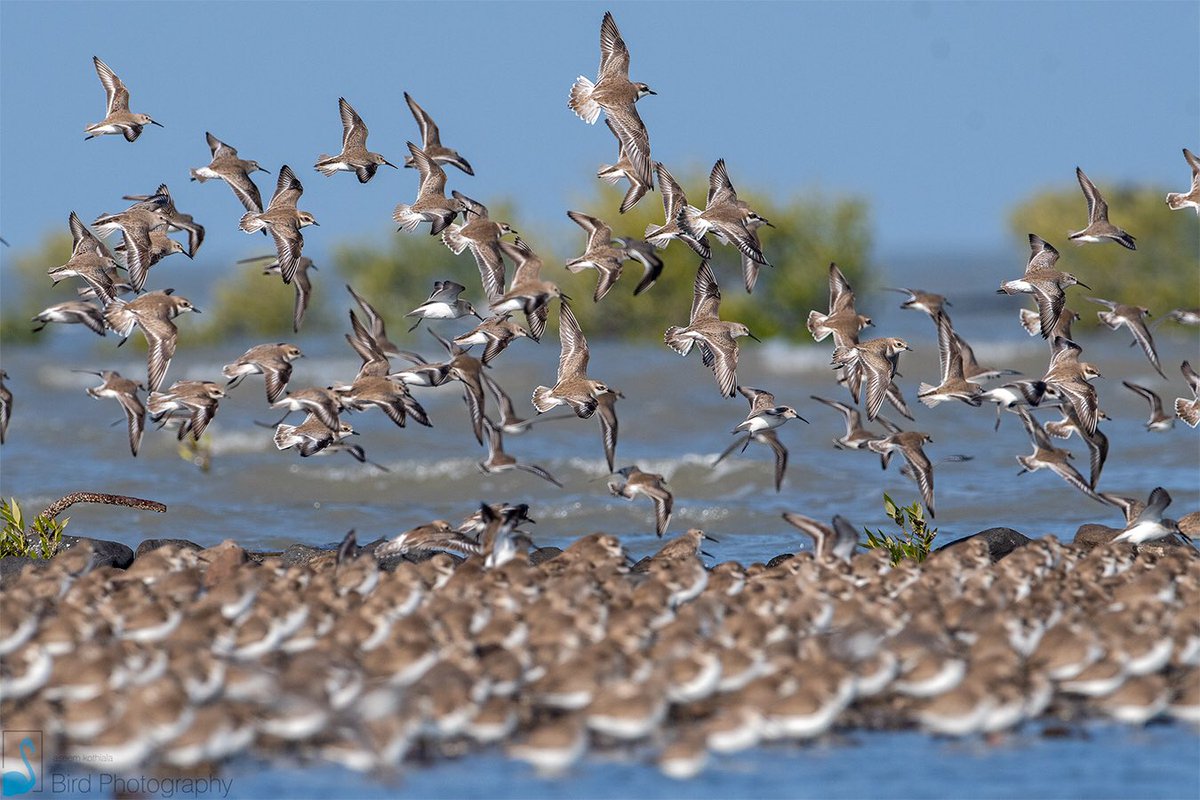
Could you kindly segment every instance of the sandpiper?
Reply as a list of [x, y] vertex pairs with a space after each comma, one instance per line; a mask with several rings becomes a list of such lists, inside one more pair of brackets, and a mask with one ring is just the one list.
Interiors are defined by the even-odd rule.
[[[1046, 340], [1051, 342], [1057, 335], [1071, 340], [1071, 324], [1080, 319], [1080, 315], [1071, 309], [1064, 306], [1055, 325]], [[1019, 316], [1022, 327], [1026, 330], [1029, 336], [1038, 336], [1041, 332], [1041, 317], [1039, 312], [1028, 309], [1019, 309]]]
[[144, 430], [146, 409], [138, 395], [139, 390], [144, 388], [141, 383], [123, 377], [117, 372], [110, 370], [89, 373], [102, 377], [102, 384], [97, 387], [88, 387], [85, 392], [93, 398], [113, 398], [119, 402], [127, 418], [129, 444], [132, 455], [137, 457]]
[[[164, 214], [165, 198], [156, 200], [140, 202], [123, 212], [99, 217], [93, 223], [100, 235], [106, 237], [117, 230], [122, 233], [126, 268], [130, 283], [139, 293], [144, 285], [147, 272], [156, 260], [150, 233], [156, 229], [165, 229], [168, 223]], [[160, 241], [160, 246], [165, 245], [168, 250], [172, 249], [169, 243]], [[180, 245], [178, 251], [183, 252]]]
[[50, 306], [40, 312], [30, 320], [42, 324], [31, 330], [35, 333], [44, 329], [49, 323], [82, 324], [95, 333], [101, 336], [106, 335], [102, 309], [94, 304], [83, 301], [67, 301]]
[[234, 362], [223, 367], [223, 374], [229, 379], [228, 388], [234, 388], [246, 375], [257, 374], [264, 374], [267, 402], [273, 404], [278, 401], [285, 391], [292, 372], [292, 362], [304, 355], [296, 345], [281, 342], [274, 344], [262, 344], [253, 346]]
[[367, 150], [366, 145], [368, 130], [362, 119], [344, 97], [338, 99], [339, 112], [343, 127], [343, 145], [341, 153], [335, 156], [320, 154], [314, 168], [328, 177], [339, 171], [354, 172], [360, 183], [367, 183], [375, 174], [379, 166], [384, 165], [398, 168], [381, 155]]
[[239, 228], [249, 234], [264, 229], [268, 230], [275, 242], [281, 277], [285, 284], [290, 284], [297, 269], [299, 260], [302, 256], [303, 240], [300, 229], [308, 225], [320, 225], [310, 212], [297, 210], [297, 203], [303, 192], [303, 187], [288, 165], [283, 165], [278, 176], [276, 190], [266, 210], [261, 212], [248, 211], [241, 219]]
[[1163, 518], [1163, 513], [1173, 500], [1163, 487], [1156, 487], [1151, 493], [1148, 504], [1127, 527], [1112, 540], [1116, 542], [1126, 542], [1137, 544], [1165, 538], [1179, 532], [1179, 525], [1173, 520]]
[[597, 407], [597, 396], [610, 390], [605, 384], [587, 376], [589, 353], [588, 344], [568, 302], [560, 301], [559, 331], [561, 349], [556, 383], [553, 387], [539, 386], [533, 391], [532, 402], [539, 413], [544, 413], [561, 404], [568, 405], [579, 418], [591, 418]]
[[839, 449], [855, 449], [860, 450], [866, 448], [869, 442], [875, 439], [881, 438], [885, 434], [880, 434], [865, 428], [862, 424], [861, 414], [858, 409], [843, 403], [818, 396], [812, 394], [810, 398], [837, 410], [843, 415], [846, 426], [846, 433], [841, 437], [834, 439], [834, 446]]
[[1127, 381], [1122, 381], [1122, 385], [1139, 395], [1150, 404], [1150, 416], [1145, 425], [1147, 431], [1163, 431], [1170, 430], [1174, 424], [1174, 417], [1165, 414], [1161, 397], [1149, 388]]
[[680, 239], [694, 250], [701, 247], [681, 225], [680, 220], [685, 210], [691, 207], [682, 188], [664, 165], [660, 162], [655, 162], [655, 169], [664, 210], [664, 224], [660, 226], [648, 225], [645, 231], [645, 240], [660, 249], [667, 247], [672, 239]]
[[894, 337], [873, 339], [846, 347], [836, 347], [833, 354], [832, 364], [845, 370], [851, 394], [857, 404], [864, 373], [867, 383], [867, 420], [874, 420], [882, 406], [895, 377], [900, 353], [911, 349], [905, 340]]
[[624, 478], [623, 482], [615, 480], [609, 481], [608, 488], [612, 494], [632, 501], [639, 496], [644, 496], [651, 500], [655, 507], [655, 530], [659, 539], [663, 536], [671, 519], [673, 507], [673, 494], [666, 488], [664, 477], [659, 474], [644, 472], [634, 465], [620, 468], [616, 473]]
[[913, 431], [897, 431], [885, 437], [868, 442], [867, 447], [880, 455], [882, 468], [886, 469], [893, 452], [898, 449], [914, 472], [913, 476], [921, 491], [923, 501], [931, 517], [935, 517], [934, 503], [933, 466], [923, 450], [923, 443], [932, 442], [932, 437], [925, 433]]
[[[274, 409], [285, 408], [289, 414], [293, 411], [303, 411], [307, 414], [315, 416], [326, 427], [336, 431], [339, 427], [339, 415], [344, 408], [339, 394], [330, 387], [309, 387], [289, 392], [271, 405]], [[287, 413], [278, 422], [266, 427], [274, 427], [287, 418]]]
[[664, 265], [663, 259], [657, 255], [655, 246], [643, 239], [638, 239], [631, 237], [617, 237], [613, 242], [619, 242], [623, 248], [625, 258], [635, 260], [642, 264], [643, 270], [643, 276], [633, 294], [637, 296], [652, 287], [658, 280], [662, 272]]
[[9, 377], [6, 371], [0, 370], [0, 444], [4, 443], [9, 422], [13, 407], [13, 396], [10, 390], [4, 385], [3, 381]]
[[413, 162], [420, 175], [420, 182], [416, 199], [411, 204], [401, 203], [396, 206], [393, 213], [393, 220], [400, 225], [400, 229], [411, 232], [421, 223], [427, 221], [431, 223], [431, 235], [439, 234], [453, 221], [460, 207], [459, 203], [448, 200], [445, 196], [446, 175], [439, 165], [422, 150], [409, 141], [407, 146], [412, 156]]
[[1018, 407], [1017, 412], [1021, 417], [1034, 445], [1034, 453], [1028, 456], [1016, 456], [1022, 468], [1018, 475], [1047, 468], [1059, 475], [1069, 484], [1093, 499], [1104, 502], [1089, 484], [1067, 460], [1073, 456], [1067, 451], [1054, 447], [1048, 435], [1041, 425], [1036, 421], [1024, 407]]
[[482, 378], [483, 368], [482, 362], [431, 330], [429, 331], [446, 349], [450, 358], [447, 377], [463, 384], [465, 401], [471, 418], [474, 435], [479, 443], [483, 445], [483, 423], [485, 412], [485, 398]]
[[935, 386], [922, 382], [919, 386], [917, 395], [921, 402], [930, 407], [949, 400], [957, 399], [976, 407], [980, 405], [982, 388], [976, 383], [966, 380], [964, 373], [964, 364], [962, 352], [948, 316], [939, 312], [934, 318], [938, 332], [939, 355], [941, 366], [940, 384]]
[[844, 518], [839, 515], [834, 516], [830, 526], [809, 517], [793, 512], [783, 512], [783, 519], [813, 539], [815, 553], [820, 557], [838, 559], [849, 563], [858, 545], [859, 537], [856, 529]]
[[72, 256], [65, 264], [48, 270], [48, 274], [55, 284], [68, 277], [78, 277], [84, 280], [91, 292], [105, 305], [119, 294], [117, 286], [117, 264], [107, 246], [86, 227], [75, 212], [70, 212], [69, 225], [73, 237]]
[[1057, 326], [1065, 307], [1065, 289], [1073, 284], [1089, 288], [1072, 274], [1059, 271], [1053, 268], [1059, 257], [1058, 250], [1035, 234], [1029, 233], [1031, 256], [1022, 278], [1002, 283], [997, 292], [1010, 295], [1018, 293], [1032, 294], [1038, 306], [1038, 320], [1043, 338], [1049, 339]]
[[601, 59], [595, 83], [583, 76], [579, 76], [572, 86], [568, 105], [575, 114], [589, 124], [594, 124], [603, 109], [609, 118], [615, 120], [614, 130], [641, 183], [652, 184], [649, 136], [634, 104], [641, 98], [654, 93], [645, 83], [629, 81], [630, 55], [610, 11], [603, 16], [600, 32]]
[[1051, 342], [1054, 350], [1046, 373], [1042, 379], [1048, 389], [1072, 406], [1087, 433], [1094, 433], [1099, 419], [1098, 403], [1096, 391], [1088, 381], [1102, 375], [1092, 364], [1078, 360], [1082, 349], [1076, 342], [1058, 337]]
[[500, 237], [517, 233], [509, 224], [491, 220], [486, 206], [455, 190], [452, 194], [464, 219], [463, 225], [450, 224], [442, 233], [442, 242], [457, 255], [469, 248], [477, 264], [485, 294], [489, 302], [494, 302], [504, 293], [505, 277], [505, 268], [499, 244]]
[[788, 419], [800, 419], [807, 423], [792, 407], [776, 405], [773, 393], [752, 387], [738, 386], [737, 390], [750, 402], [750, 410], [744, 420], [730, 432], [734, 434], [745, 433], [745, 437], [739, 437], [716, 458], [714, 465], [721, 461], [740, 445], [743, 453], [751, 441], [756, 441], [771, 448], [775, 456], [775, 480], [776, 492], [780, 490], [783, 475], [786, 469], [788, 454], [786, 449], [779, 441], [775, 430], [784, 424]]
[[356, 433], [348, 423], [339, 420], [336, 428], [327, 427], [316, 414], [310, 413], [300, 425], [279, 424], [273, 439], [278, 450], [296, 447], [302, 457], [307, 457], [326, 449], [348, 436]]
[[1166, 195], [1166, 204], [1173, 210], [1179, 210], [1190, 207], [1196, 210], [1197, 214], [1200, 214], [1200, 159], [1186, 148], [1183, 148], [1183, 154], [1191, 169], [1191, 185], [1188, 193], [1181, 193], [1171, 192]]
[[488, 431], [488, 458], [479, 464], [480, 469], [486, 474], [499, 473], [516, 469], [531, 473], [561, 488], [563, 484], [547, 471], [538, 465], [519, 463], [517, 459], [503, 450], [503, 433], [501, 427], [485, 416], [484, 423]]
[[1106, 240], [1113, 241], [1131, 250], [1136, 250], [1135, 238], [1123, 230], [1110, 223], [1108, 219], [1108, 207], [1099, 191], [1080, 168], [1076, 167], [1076, 176], [1088, 204], [1088, 225], [1082, 230], [1069, 234], [1067, 237], [1079, 243], [1089, 243], [1102, 242]]
[[624, 120], [606, 117], [605, 123], [618, 142], [618, 161], [614, 164], [603, 164], [598, 168], [597, 176], [613, 186], [622, 179], [629, 180], [629, 187], [618, 208], [619, 213], [624, 213], [635, 206], [654, 185], [644, 183], [638, 171], [638, 167], [630, 157], [624, 146], [624, 141], [634, 137], [633, 132], [628, 129]]
[[1200, 422], [1200, 376], [1191, 366], [1188, 360], [1184, 360], [1181, 365], [1181, 371], [1193, 395], [1192, 399], [1180, 398], [1175, 399], [1174, 404], [1176, 415], [1188, 425], [1194, 429]]
[[497, 314], [486, 319], [470, 331], [453, 339], [454, 344], [466, 349], [477, 344], [485, 345], [480, 361], [486, 366], [516, 338], [528, 337], [526, 330], [517, 323], [512, 321], [510, 314]]
[[901, 304], [900, 308], [922, 311], [936, 321], [938, 315], [943, 314], [943, 307], [952, 305], [943, 295], [933, 293], [917, 289], [885, 287], [885, 290], [907, 294], [908, 298]]
[[743, 453], [745, 448], [752, 440], [768, 447], [772, 450], [774, 457], [774, 484], [777, 492], [781, 491], [781, 487], [788, 461], [788, 452], [786, 448], [779, 440], [777, 432], [772, 429], [764, 429], [749, 434], [734, 441], [712, 462], [714, 467], [741, 445]]
[[1161, 376], [1165, 378], [1155, 347], [1152, 336], [1145, 323], [1144, 317], [1149, 316], [1149, 308], [1125, 304], [1099, 298], [1087, 298], [1092, 302], [1107, 306], [1111, 310], [1097, 312], [1097, 316], [1104, 325], [1115, 331], [1122, 325], [1126, 326], [1150, 362]]
[[240, 158], [236, 149], [224, 143], [207, 131], [205, 135], [212, 157], [209, 165], [190, 170], [191, 180], [202, 183], [211, 179], [219, 179], [225, 181], [248, 212], [260, 213], [263, 209], [260, 191], [249, 175], [256, 171], [270, 172], [254, 161]]
[[152, 208], [167, 221], [167, 232], [187, 231], [188, 237], [187, 255], [193, 259], [204, 239], [205, 227], [195, 222], [192, 215], [180, 212], [175, 205], [167, 185], [164, 183], [159, 185], [152, 195], [125, 195], [123, 199], [151, 204]]
[[833, 334], [835, 347], [846, 347], [858, 344], [858, 333], [865, 328], [874, 325], [869, 317], [857, 313], [855, 306], [855, 296], [852, 287], [836, 263], [831, 262], [829, 268], [829, 295], [828, 314], [823, 314], [815, 310], [808, 312], [807, 327], [815, 341], [819, 342]]
[[220, 399], [226, 397], [224, 390], [219, 384], [209, 381], [181, 380], [174, 383], [164, 392], [151, 391], [146, 405], [153, 421], [165, 424], [172, 419], [182, 420], [176, 436], [181, 440], [189, 433], [194, 441], [198, 441], [217, 412]]
[[609, 388], [609, 390], [596, 395], [597, 407], [596, 415], [600, 422], [603, 446], [607, 465], [611, 474], [614, 467], [615, 450], [618, 437], [618, 420], [615, 409], [615, 405], [618, 398], [624, 398], [624, 394], [618, 390]]
[[612, 288], [620, 277], [626, 253], [624, 249], [613, 246], [613, 232], [611, 226], [597, 218], [577, 211], [568, 211], [567, 216], [587, 233], [588, 238], [584, 254], [567, 262], [565, 267], [575, 274], [591, 267], [599, 274], [593, 302], [599, 302]]
[[747, 336], [758, 341], [745, 324], [723, 321], [719, 319], [720, 292], [708, 262], [704, 260], [698, 267], [689, 322], [687, 326], [671, 326], [666, 329], [664, 336], [665, 343], [682, 356], [687, 356], [693, 345], [698, 343], [705, 364], [712, 368], [722, 396], [733, 397], [737, 381], [736, 374], [738, 358], [737, 337]]
[[[756, 231], [758, 226], [771, 224], [739, 200], [728, 175], [724, 159], [719, 159], [711, 169], [706, 206], [703, 211], [690, 206], [685, 206], [679, 220], [681, 227], [690, 236], [689, 244], [695, 243], [693, 249], [703, 258], [709, 258], [710, 252], [705, 237], [710, 230], [720, 241], [733, 245], [756, 265], [769, 265], [762, 252]], [[751, 290], [757, 278], [757, 269], [753, 273], [744, 275], [747, 291]]]
[[502, 433], [510, 435], [519, 435], [525, 433], [536, 423], [558, 419], [568, 419], [573, 415], [554, 416], [548, 417], [538, 416], [528, 419], [523, 419], [517, 415], [511, 398], [499, 383], [484, 371], [481, 376], [483, 382], [491, 392], [500, 410], [500, 419], [493, 424], [500, 429]]
[[368, 337], [384, 355], [391, 356], [400, 355], [402, 351], [387, 338], [385, 322], [374, 306], [353, 289], [350, 285], [346, 283], [345, 287], [365, 314], [370, 328], [366, 333]]
[[525, 313], [530, 337], [539, 342], [544, 332], [549, 310], [548, 303], [553, 296], [564, 300], [565, 296], [555, 282], [543, 280], [541, 276], [542, 261], [523, 240], [518, 238], [515, 242], [501, 242], [500, 247], [504, 254], [515, 262], [513, 276], [507, 292], [491, 302], [491, 310], [499, 315], [520, 310]]
[[[169, 236], [167, 227], [159, 227], [148, 230], [148, 248], [143, 254], [144, 259], [140, 268], [146, 272], [160, 261], [171, 255], [179, 253], [187, 255], [187, 249], [180, 243]], [[129, 253], [127, 237], [113, 249], [114, 254], [124, 257], [127, 264], [129, 263]]]
[[378, 408], [399, 427], [405, 427], [407, 417], [411, 416], [417, 423], [429, 427], [431, 424], [424, 409], [412, 396], [403, 382], [390, 379], [384, 376], [360, 375], [351, 384], [333, 387], [343, 408], [360, 411], [372, 406]]
[[100, 135], [122, 133], [129, 143], [135, 141], [141, 133], [144, 126], [148, 124], [164, 127], [146, 114], [134, 113], [129, 112], [129, 92], [119, 77], [99, 57], [93, 56], [94, 67], [106, 94], [106, 115], [103, 121], [86, 126], [84, 130], [88, 135], [84, 141]]
[[[1082, 424], [1073, 406], [1068, 403], [1062, 403], [1061, 409], [1063, 416], [1060, 420], [1047, 422], [1044, 427], [1049, 436], [1066, 440], [1077, 433], [1089, 448], [1089, 456], [1090, 472], [1089, 485], [1094, 489], [1103, 469], [1108, 454], [1109, 446], [1108, 438], [1099, 427], [1089, 433]], [[1101, 418], [1108, 419], [1106, 415], [1101, 414]]]
[[1001, 419], [1001, 412], [1006, 409], [1015, 413], [1015, 407], [1020, 405], [1037, 406], [1045, 393], [1046, 385], [1042, 380], [1018, 380], [984, 391], [979, 395], [979, 399], [995, 403], [997, 407], [996, 419], [994, 430], [998, 430]]
[[[406, 91], [403, 96], [419, 126], [422, 140], [422, 150], [434, 161], [440, 164], [448, 164], [456, 167], [469, 175], [474, 175], [471, 165], [455, 150], [441, 146], [439, 128], [427, 114]], [[405, 158], [404, 167], [416, 167], [414, 157], [410, 156]]]
[[[296, 268], [293, 275], [293, 283], [295, 294], [293, 313], [293, 331], [298, 333], [311, 298], [312, 286], [308, 271], [318, 269], [308, 256], [301, 256], [296, 263]], [[263, 275], [281, 274], [279, 259], [276, 255], [268, 255], [241, 259], [237, 263], [248, 263], [267, 260], [271, 262], [264, 267]]]
[[418, 317], [417, 322], [409, 328], [409, 332], [415, 330], [423, 320], [449, 320], [456, 319], [470, 314], [483, 322], [483, 318], [468, 301], [459, 299], [459, 295], [467, 288], [463, 285], [449, 280], [435, 281], [433, 291], [425, 302], [404, 316], [409, 317]]
[[148, 345], [148, 372], [147, 389], [155, 393], [161, 385], [176, 349], [178, 329], [171, 320], [183, 312], [201, 313], [185, 298], [173, 295], [173, 289], [147, 293], [127, 302], [117, 298], [107, 305], [104, 314], [107, 325], [123, 337], [122, 343], [129, 337], [135, 325], [141, 329]]

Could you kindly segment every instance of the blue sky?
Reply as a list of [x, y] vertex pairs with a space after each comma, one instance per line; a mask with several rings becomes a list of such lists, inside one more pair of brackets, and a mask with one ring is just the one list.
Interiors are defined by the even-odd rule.
[[[632, 55], [631, 75], [659, 92], [638, 104], [651, 136], [653, 155], [679, 174], [725, 157], [735, 184], [787, 194], [860, 194], [870, 201], [879, 258], [932, 245], [944, 250], [993, 251], [1009, 246], [1005, 213], [1015, 202], [1048, 185], [1070, 185], [1077, 163], [1100, 185], [1140, 181], [1186, 190], [1189, 173], [1179, 148], [1200, 149], [1200, 3], [1171, 3], [307, 3], [63, 3], [1, 2], [0, 233], [16, 247], [31, 246], [49, 229], [64, 229], [71, 209], [87, 221], [125, 206], [119, 197], [169, 183], [179, 205], [210, 229], [202, 256], [230, 259], [262, 251], [263, 242], [235, 230], [242, 209], [224, 185], [188, 183], [188, 168], [207, 164], [206, 129], [275, 172], [290, 163], [307, 187], [301, 204], [323, 223], [306, 235], [306, 253], [318, 258], [338, 239], [395, 235], [390, 210], [415, 195], [416, 173], [384, 169], [365, 187], [348, 174], [325, 178], [311, 169], [317, 155], [340, 147], [336, 98], [346, 95], [371, 128], [370, 147], [397, 162], [418, 133], [401, 96], [406, 89], [438, 120], [445, 143], [458, 148], [476, 167], [475, 179], [450, 171], [450, 185], [484, 202], [513, 196], [524, 218], [575, 236], [563, 211], [591, 192], [596, 166], [613, 160], [616, 144], [602, 123], [589, 128], [565, 107], [574, 76], [596, 74], [600, 16], [612, 9]], [[135, 144], [110, 136], [84, 142], [82, 128], [103, 117], [103, 94], [90, 62], [94, 53], [107, 61], [131, 89], [133, 110], [149, 113], [167, 127], [147, 129]], [[259, 186], [269, 198], [275, 176], [257, 174]]]

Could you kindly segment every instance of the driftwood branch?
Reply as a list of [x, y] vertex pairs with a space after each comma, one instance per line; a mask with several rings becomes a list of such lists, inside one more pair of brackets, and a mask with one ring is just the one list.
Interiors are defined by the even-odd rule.
[[166, 505], [158, 502], [122, 495], [82, 491], [69, 494], [52, 503], [39, 515], [51, 520], [75, 503], [88, 503], [112, 505], [116, 505], [164, 513], [167, 509]]

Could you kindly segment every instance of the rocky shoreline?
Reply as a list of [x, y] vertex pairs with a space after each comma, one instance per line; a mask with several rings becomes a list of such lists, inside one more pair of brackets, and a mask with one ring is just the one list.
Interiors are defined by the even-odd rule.
[[918, 728], [946, 736], [997, 736], [1030, 720], [1102, 717], [1137, 726], [1163, 716], [1200, 726], [1200, 553], [1177, 542], [1136, 547], [1110, 541], [1120, 530], [1085, 524], [1070, 544], [995, 527], [945, 546], [920, 565], [867, 550], [844, 562], [805, 551], [747, 565], [725, 562], [706, 568], [691, 531], [633, 567], [615, 537], [592, 533], [565, 549], [541, 548], [494, 566], [486, 557], [377, 552], [379, 543], [333, 551], [297, 544], [277, 553], [249, 553], [230, 540], [209, 549], [183, 539], [143, 541], [136, 551], [119, 543], [71, 537], [49, 562], [0, 559], [0, 710], [6, 728], [43, 731], [46, 758], [65, 757], [110, 771], [214, 769], [240, 753], [301, 755], [365, 771], [400, 769], [407, 761], [498, 745], [543, 771], [561, 771], [589, 751], [647, 743], [665, 774], [684, 778], [702, 770], [710, 754], [734, 752], [763, 742], [812, 740], [837, 730]]

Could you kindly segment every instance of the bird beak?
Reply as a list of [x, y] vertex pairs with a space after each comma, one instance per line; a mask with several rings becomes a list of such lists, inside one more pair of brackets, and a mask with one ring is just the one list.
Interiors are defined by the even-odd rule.
[[1091, 290], [1091, 287], [1084, 283], [1077, 280], [1076, 282], [1078, 285], [1090, 290]]
[[703, 537], [706, 541], [707, 540], [719, 543], [721, 541], [714, 537], [709, 534], [705, 533]]
[[191, 311], [196, 314], [198, 314], [202, 313], [200, 309], [195, 307], [192, 307]]
[[258, 171], [262, 171], [268, 174], [271, 174], [270, 171], [265, 169], [266, 168], [258, 167], [257, 168]]
[[400, 168], [396, 165], [385, 159], [383, 162], [385, 165], [398, 169]]
[[774, 224], [768, 220], [766, 219], [761, 219], [762, 223], [767, 226], [770, 227], [775, 228]]
[[757, 342], [761, 342], [761, 339], [760, 339], [752, 333], [748, 331], [747, 332], [747, 336], [749, 336], [749, 337]]
[[159, 127], [164, 127], [162, 124], [156, 121], [152, 120], [150, 120], [151, 124], [155, 125]]

